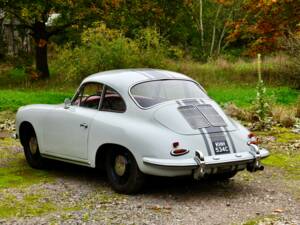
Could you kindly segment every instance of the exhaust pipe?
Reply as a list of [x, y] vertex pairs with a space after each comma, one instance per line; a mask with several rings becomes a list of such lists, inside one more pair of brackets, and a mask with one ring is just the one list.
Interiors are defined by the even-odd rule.
[[261, 165], [256, 169], [262, 171], [264, 170], [264, 166], [262, 165]]
[[262, 171], [264, 170], [264, 166], [260, 164], [258, 165], [252, 164], [248, 164], [247, 167], [247, 171], [251, 172], [255, 172], [259, 170]]

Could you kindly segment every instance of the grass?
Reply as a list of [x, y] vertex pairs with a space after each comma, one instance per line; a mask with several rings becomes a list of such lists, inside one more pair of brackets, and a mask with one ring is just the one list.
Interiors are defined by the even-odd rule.
[[[251, 105], [253, 101], [256, 97], [256, 88], [249, 86], [238, 86], [233, 85], [229, 86], [224, 86], [208, 87], [208, 94], [215, 100], [219, 103], [222, 104], [229, 102], [232, 102], [241, 107], [246, 107]], [[288, 105], [296, 103], [299, 95], [299, 91], [292, 89], [288, 87], [268, 87], [267, 90], [267, 94], [270, 98], [274, 100], [276, 104]]]
[[6, 110], [10, 110], [15, 111], [21, 106], [27, 105], [30, 104], [42, 104], [40, 103], [48, 104], [52, 104], [63, 103], [64, 99], [68, 97], [72, 97], [72, 93], [66, 93], [57, 91], [29, 90], [0, 90], [0, 111]]
[[[219, 103], [223, 104], [227, 102], [232, 102], [241, 107], [245, 107], [250, 106], [256, 95], [255, 87], [257, 82], [257, 68], [256, 59], [238, 59], [234, 62], [221, 58], [203, 64], [192, 60], [182, 59], [177, 61], [166, 59], [162, 63], [161, 68], [180, 72], [188, 75], [196, 80], [208, 90], [209, 95]], [[65, 74], [53, 73], [51, 79], [44, 81], [29, 81], [30, 74], [24, 75], [25, 71], [21, 69], [15, 68], [10, 64], [1, 63], [0, 66], [0, 111], [7, 110], [15, 111], [21, 106], [29, 104], [39, 103], [54, 104], [63, 102], [66, 97], [71, 97], [78, 85], [76, 81], [76, 76], [71, 82], [65, 82]], [[268, 95], [278, 104], [288, 105], [295, 104], [300, 95], [300, 91], [290, 88], [299, 86], [299, 76], [293, 75], [299, 73], [288, 57], [283, 55], [279, 55], [271, 57], [265, 57], [263, 61], [262, 68], [263, 79], [269, 88], [267, 90]], [[85, 77], [90, 74], [84, 74]], [[52, 69], [50, 62], [50, 70]]]
[[[24, 89], [25, 90], [0, 90], [0, 111], [7, 110], [15, 111], [21, 106], [32, 104], [54, 104], [63, 103], [64, 99], [72, 97], [73, 93], [69, 90], [66, 92], [59, 90], [36, 90], [32, 89], [28, 90]], [[248, 87], [250, 86], [241, 87], [230, 85], [232, 86], [217, 86], [208, 88], [208, 94], [215, 100], [219, 103], [222, 104], [229, 102], [232, 102], [241, 107], [246, 107], [251, 105], [256, 96], [256, 92], [255, 87]], [[299, 95], [299, 92], [293, 89], [286, 87], [277, 88], [273, 87], [269, 87], [267, 92], [269, 96], [273, 98], [277, 104], [281, 104], [286, 105], [295, 104]], [[75, 87], [74, 90], [75, 93]]]

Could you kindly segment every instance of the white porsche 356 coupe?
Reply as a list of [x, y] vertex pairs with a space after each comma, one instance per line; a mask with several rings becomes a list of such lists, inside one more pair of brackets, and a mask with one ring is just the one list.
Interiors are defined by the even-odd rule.
[[129, 69], [103, 72], [92, 75], [84, 79], [73, 98], [60, 105], [31, 105], [20, 108], [17, 113], [16, 124], [17, 135], [23, 145], [26, 159], [31, 167], [38, 168], [44, 168], [46, 158], [54, 159], [90, 167], [104, 167], [111, 185], [117, 192], [130, 193], [137, 192], [142, 185], [146, 174], [171, 177], [176, 176], [192, 176], [196, 179], [209, 176], [214, 176], [220, 178], [230, 178], [238, 172], [246, 168], [251, 172], [264, 169], [259, 160], [270, 155], [267, 150], [257, 146], [256, 139], [249, 131], [237, 122], [226, 116], [216, 102], [209, 98], [204, 89], [196, 82], [183, 74], [167, 71], [151, 69]]

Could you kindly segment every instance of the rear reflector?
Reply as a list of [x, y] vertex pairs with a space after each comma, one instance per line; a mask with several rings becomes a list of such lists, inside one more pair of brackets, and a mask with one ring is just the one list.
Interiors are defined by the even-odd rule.
[[174, 150], [173, 150], [169, 153], [173, 156], [178, 156], [186, 154], [190, 151], [186, 149], [176, 149]]

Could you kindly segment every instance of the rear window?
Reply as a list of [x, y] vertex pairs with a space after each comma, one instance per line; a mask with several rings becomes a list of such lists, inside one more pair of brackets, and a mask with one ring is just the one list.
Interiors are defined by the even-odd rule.
[[147, 108], [166, 101], [174, 100], [178, 99], [197, 98], [203, 98], [207, 96], [197, 84], [191, 81], [183, 80], [161, 80], [157, 81], [151, 81], [138, 84], [132, 87], [130, 91], [132, 96], [139, 105], [144, 108]]

